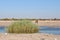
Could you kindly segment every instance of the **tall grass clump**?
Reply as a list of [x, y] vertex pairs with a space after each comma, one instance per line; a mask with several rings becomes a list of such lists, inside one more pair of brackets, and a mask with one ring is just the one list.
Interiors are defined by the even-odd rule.
[[7, 32], [10, 33], [37, 33], [38, 32], [38, 28], [37, 25], [33, 24], [31, 21], [25, 20], [21, 20], [19, 21], [13, 22], [12, 24], [7, 27]]

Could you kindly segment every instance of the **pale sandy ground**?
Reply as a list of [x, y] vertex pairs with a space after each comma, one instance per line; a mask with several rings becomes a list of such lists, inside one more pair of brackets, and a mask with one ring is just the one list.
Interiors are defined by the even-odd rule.
[[[60, 27], [60, 21], [38, 21], [38, 23], [39, 24], [35, 23], [35, 21], [31, 21], [36, 24], [39, 26], [44, 26], [55, 27]], [[6, 26], [10, 25], [13, 21], [0, 21], [0, 26]]]
[[[39, 26], [43, 26], [54, 27], [60, 27], [60, 21], [50, 21], [46, 20], [48, 21], [38, 21], [37, 25]], [[33, 21], [31, 22], [35, 23], [35, 21]]]
[[38, 33], [32, 34], [8, 34], [6, 35], [2, 33], [0, 33], [0, 40], [60, 40], [60, 35], [55, 35], [49, 34], [51, 35], [47, 34]]

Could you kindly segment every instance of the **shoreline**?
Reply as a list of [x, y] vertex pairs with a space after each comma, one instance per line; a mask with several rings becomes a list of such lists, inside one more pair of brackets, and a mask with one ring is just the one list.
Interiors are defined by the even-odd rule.
[[48, 40], [56, 40], [54, 39], [60, 40], [60, 35], [47, 34], [39, 33], [27, 34], [9, 34], [9, 33], [6, 35], [2, 33], [2, 35], [0, 32], [0, 40], [39, 40], [43, 39]]
[[[43, 26], [54, 27], [60, 27], [60, 21], [38, 21], [38, 23], [34, 23], [36, 22], [34, 21], [31, 22], [39, 26]], [[11, 24], [11, 23], [15, 21], [0, 21], [0, 26], [7, 26]]]
[[[6, 33], [0, 33], [0, 40], [42, 40], [42, 39], [45, 39], [45, 40], [55, 40], [56, 39], [56, 40], [60, 40], [60, 35], [55, 35], [55, 34], [45, 34], [45, 33], [32, 33], [32, 34], [12, 34], [12, 33], [8, 33], [6, 34]], [[49, 27], [52, 27], [52, 26], [54, 27], [53, 25], [57, 26], [54, 24], [53, 23], [57, 23], [59, 28], [60, 27], [60, 25], [59, 25], [60, 21], [57, 22], [57, 21], [40, 21], [39, 24], [36, 24], [41, 26], [41, 25], [47, 25], [48, 26], [49, 25]], [[0, 21], [0, 26], [3, 26], [4, 25], [4, 26], [7, 26], [10, 25], [13, 21]], [[34, 21], [32, 21], [34, 23]], [[41, 23], [40, 22], [41, 22]], [[51, 24], [52, 23], [52, 24]], [[50, 25], [49, 25], [50, 24]]]

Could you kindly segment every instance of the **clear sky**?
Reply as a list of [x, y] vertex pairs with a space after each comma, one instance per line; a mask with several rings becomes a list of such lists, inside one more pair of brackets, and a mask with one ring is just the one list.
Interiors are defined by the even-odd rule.
[[13, 18], [11, 17], [18, 18], [60, 18], [60, 0], [0, 0], [0, 18], [7, 18], [5, 17], [9, 18]]

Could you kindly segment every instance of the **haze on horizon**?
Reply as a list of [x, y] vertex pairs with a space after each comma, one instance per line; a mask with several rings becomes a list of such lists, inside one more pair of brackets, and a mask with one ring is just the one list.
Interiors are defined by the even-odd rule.
[[60, 18], [60, 0], [0, 0], [0, 18]]

